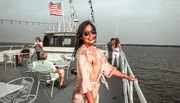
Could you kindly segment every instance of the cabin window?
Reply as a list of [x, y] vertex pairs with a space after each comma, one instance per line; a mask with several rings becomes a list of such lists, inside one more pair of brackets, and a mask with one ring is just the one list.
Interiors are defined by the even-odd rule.
[[47, 47], [74, 47], [75, 45], [75, 36], [59, 36], [49, 35], [45, 35], [43, 41], [44, 46]]

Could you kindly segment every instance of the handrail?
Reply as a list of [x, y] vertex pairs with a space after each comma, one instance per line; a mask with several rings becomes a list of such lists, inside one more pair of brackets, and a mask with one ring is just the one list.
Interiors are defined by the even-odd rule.
[[[0, 46], [0, 62], [3, 62], [4, 61], [3, 57], [3, 53], [7, 52], [11, 52], [9, 53], [14, 52], [12, 53], [16, 52], [14, 53], [19, 52], [15, 50], [19, 50], [19, 51], [23, 49], [24, 45], [3, 45], [5, 46]], [[32, 46], [33, 49], [33, 45], [29, 45], [27, 45], [31, 47]]]
[[[23, 47], [25, 45], [7, 45], [3, 46], [0, 46], [0, 48], [11, 47], [21, 47], [22, 46]], [[34, 46], [32, 45], [27, 45], [30, 46]]]
[[[147, 103], [147, 102], [139, 86], [137, 81], [136, 81], [133, 83], [133, 82], [129, 82], [129, 81], [125, 79], [121, 80], [123, 81], [123, 85], [124, 99], [125, 103], [134, 103], [133, 98], [133, 84], [134, 84], [135, 89], [139, 98], [141, 103]], [[128, 74], [132, 77], [134, 77], [134, 75], [131, 69], [126, 57], [124, 52], [122, 52], [120, 53], [121, 59], [121, 65], [120, 63], [122, 71], [122, 72], [127, 75]]]

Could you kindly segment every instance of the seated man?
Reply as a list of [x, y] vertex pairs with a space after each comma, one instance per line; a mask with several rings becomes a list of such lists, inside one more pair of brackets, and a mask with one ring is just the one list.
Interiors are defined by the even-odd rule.
[[[47, 53], [43, 51], [41, 52], [40, 53], [40, 59], [42, 60], [38, 61], [34, 61], [33, 64], [33, 70], [37, 72], [50, 72], [51, 78], [58, 78], [59, 77], [60, 82], [60, 86], [62, 89], [66, 87], [67, 86], [63, 85], [64, 79], [64, 69], [57, 69], [52, 62], [51, 62], [45, 59], [47, 59]], [[60, 89], [59, 87], [58, 89]]]
[[30, 48], [29, 50], [28, 45], [24, 45], [23, 50], [21, 50], [19, 57], [19, 64], [22, 65], [23, 58], [29, 58], [30, 54]]

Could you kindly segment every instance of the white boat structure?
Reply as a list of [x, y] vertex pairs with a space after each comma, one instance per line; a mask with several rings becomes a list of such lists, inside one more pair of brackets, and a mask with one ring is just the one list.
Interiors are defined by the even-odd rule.
[[[73, 61], [74, 59], [72, 55], [72, 54], [74, 50], [75, 43], [76, 31], [78, 24], [79, 21], [76, 15], [74, 7], [71, 2], [70, 6], [71, 10], [71, 19], [69, 24], [68, 20], [65, 17], [65, 15], [60, 18], [60, 21], [58, 25], [59, 27], [57, 31], [53, 30], [53, 24], [52, 27], [49, 27], [49, 30], [44, 33], [44, 37], [43, 42], [44, 45], [43, 50], [47, 52], [48, 54], [48, 60], [54, 61], [58, 61], [60, 58], [64, 58], [68, 60]], [[122, 87], [121, 85], [123, 92], [123, 100], [120, 101], [123, 101], [125, 103], [134, 103], [133, 92], [134, 91], [136, 91], [137, 94], [141, 103], [147, 103], [147, 102], [137, 82], [130, 82], [125, 79], [122, 79]], [[4, 62], [4, 58], [3, 60], [4, 55], [10, 55], [8, 56], [16, 55], [16, 59], [17, 61], [17, 56], [20, 52], [23, 46], [24, 45], [12, 45], [8, 46], [0, 46], [0, 49], [5, 51], [1, 51], [0, 54], [0, 62]], [[121, 64], [120, 62], [121, 67], [121, 71], [126, 74], [131, 76], [134, 77], [134, 75], [128, 63], [125, 53], [122, 53]], [[102, 49], [106, 57], [108, 57], [107, 49], [107, 45], [102, 43], [96, 43], [95, 45], [101, 49]], [[105, 95], [104, 100], [106, 97], [109, 98], [108, 95], [104, 94], [100, 94], [103, 95]], [[34, 52], [34, 48], [30, 48], [32, 53]], [[48, 103], [55, 103], [58, 101], [54, 102], [53, 101], [49, 102], [45, 101]], [[109, 103], [108, 101], [104, 101], [103, 103]], [[40, 103], [39, 100], [37, 100], [36, 103]], [[102, 100], [103, 102], [103, 98], [99, 100], [101, 101]], [[91, 0], [89, 0], [89, 3], [91, 3]], [[18, 49], [13, 49], [15, 48], [20, 48]], [[112, 93], [110, 94], [113, 94], [113, 90]], [[42, 99], [44, 98], [42, 97], [41, 97]], [[72, 90], [71, 93], [73, 92]]]

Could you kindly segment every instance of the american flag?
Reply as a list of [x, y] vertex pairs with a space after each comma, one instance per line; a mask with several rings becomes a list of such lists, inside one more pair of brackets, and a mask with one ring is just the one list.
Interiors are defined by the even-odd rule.
[[65, 15], [64, 14], [62, 7], [62, 4], [60, 3], [53, 4], [52, 2], [49, 3], [50, 15], [61, 16]]

